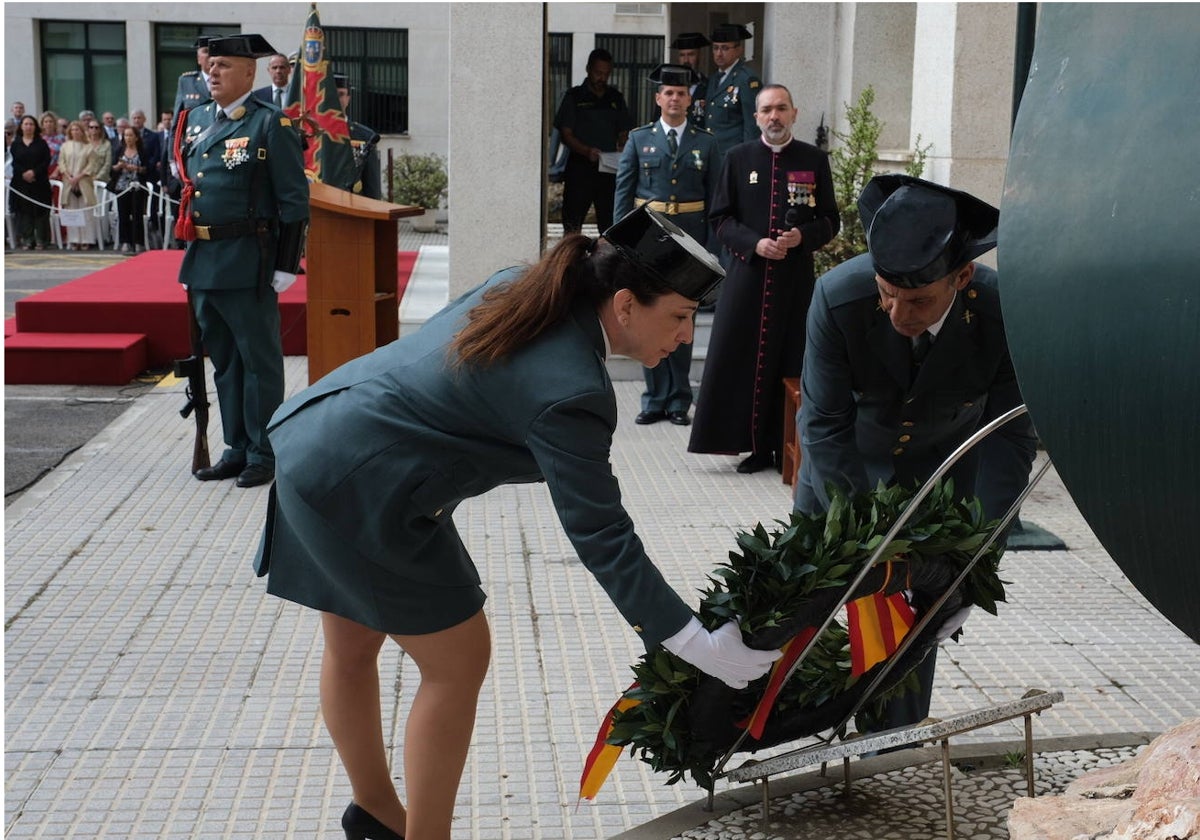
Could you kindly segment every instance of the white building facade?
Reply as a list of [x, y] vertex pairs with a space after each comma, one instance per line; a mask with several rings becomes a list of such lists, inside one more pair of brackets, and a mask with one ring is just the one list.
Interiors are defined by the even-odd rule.
[[[873, 111], [885, 124], [880, 144], [883, 157], [901, 156], [917, 142], [929, 147], [925, 176], [999, 203], [1008, 151], [1018, 6], [1010, 3], [379, 3], [327, 2], [318, 6], [338, 72], [348, 71], [355, 89], [352, 115], [383, 133], [382, 152], [437, 153], [448, 157], [450, 174], [451, 295], [473, 286], [497, 266], [536, 259], [544, 242], [546, 137], [560, 91], [583, 80], [587, 55], [594, 46], [608, 47], [616, 59], [613, 82], [633, 104], [648, 102], [643, 70], [671, 56], [670, 41], [682, 31], [709, 32], [719, 22], [743, 22], [756, 34], [747, 44], [748, 61], [764, 81], [788, 85], [800, 110], [795, 136], [812, 143], [819, 123], [844, 131], [844, 108], [869, 84], [877, 92]], [[10, 3], [4, 6], [5, 97], [24, 102], [29, 112], [56, 109], [71, 117], [83, 106], [120, 113], [139, 107], [151, 115], [171, 105], [163, 99], [188, 61], [190, 37], [213, 30], [260, 33], [285, 55], [300, 48], [309, 3]], [[260, 63], [258, 85], [268, 85], [265, 61]]]

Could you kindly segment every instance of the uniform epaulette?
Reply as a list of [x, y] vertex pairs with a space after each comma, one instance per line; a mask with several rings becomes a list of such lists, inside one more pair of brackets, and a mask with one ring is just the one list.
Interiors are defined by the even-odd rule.
[[193, 78], [197, 78], [200, 76], [200, 72], [198, 69], [196, 70], [185, 71], [180, 74], [180, 78], [188, 77]]
[[657, 121], [652, 121], [638, 127], [638, 128], [634, 130], [649, 129], [656, 125]]

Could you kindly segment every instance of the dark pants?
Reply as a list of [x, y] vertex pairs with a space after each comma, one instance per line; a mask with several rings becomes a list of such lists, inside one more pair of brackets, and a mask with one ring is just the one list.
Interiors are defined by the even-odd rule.
[[284, 392], [284, 373], [277, 294], [272, 289], [193, 290], [193, 298], [204, 345], [215, 367], [215, 381], [226, 449], [222, 457], [230, 462], [258, 464], [274, 468], [274, 456], [267, 434], [267, 423], [282, 401]]
[[565, 174], [562, 213], [564, 233], [576, 233], [580, 231], [589, 208], [594, 204], [597, 224], [601, 234], [612, 225], [615, 199], [615, 174], [599, 172], [598, 165], [578, 155], [572, 154], [568, 162]]
[[147, 193], [140, 188], [136, 187], [117, 197], [119, 240], [120, 244], [145, 246], [143, 219]]
[[689, 378], [692, 356], [692, 344], [682, 344], [654, 368], [643, 368], [646, 390], [641, 397], [641, 407], [645, 411], [687, 412], [691, 406], [693, 396]]

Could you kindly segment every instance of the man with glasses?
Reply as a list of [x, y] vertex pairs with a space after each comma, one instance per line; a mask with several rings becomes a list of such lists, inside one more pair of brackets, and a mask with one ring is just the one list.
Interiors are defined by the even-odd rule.
[[714, 28], [711, 37], [713, 58], [717, 69], [709, 79], [705, 100], [705, 126], [717, 139], [719, 161], [735, 145], [757, 138], [760, 132], [755, 120], [755, 98], [761, 86], [761, 80], [751, 72], [743, 60], [744, 41], [753, 37], [751, 32], [742, 24], [723, 24]]

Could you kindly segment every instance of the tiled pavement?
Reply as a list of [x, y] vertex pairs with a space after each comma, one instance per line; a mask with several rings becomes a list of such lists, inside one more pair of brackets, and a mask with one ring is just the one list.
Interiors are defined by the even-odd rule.
[[[183, 384], [168, 378], [5, 511], [5, 837], [332, 838], [350, 793], [317, 713], [317, 680], [321, 645], [314, 614], [267, 596], [250, 569], [266, 498], [266, 488], [239, 490], [230, 482], [200, 483], [188, 475], [192, 426], [179, 418]], [[460, 507], [455, 518], [484, 578], [495, 649], [459, 801], [455, 839], [610, 838], [703, 798], [694, 786], [669, 786], [637, 762], [623, 757], [595, 803], [575, 806], [579, 771], [601, 717], [630, 679], [629, 666], [640, 652], [637, 640], [572, 554], [542, 484], [502, 488]], [[1097, 543], [1052, 470], [1028, 502], [1024, 517], [1064, 538], [1066, 551], [1009, 553], [1003, 565], [1010, 599], [997, 616], [973, 615], [961, 643], [948, 645], [941, 655], [932, 711], [935, 717], [1017, 697], [1030, 687], [1061, 689], [1066, 700], [1037, 719], [1036, 736], [1098, 736], [1160, 730], [1200, 714], [1200, 648], [1150, 608]], [[687, 428], [634, 425], [640, 385], [617, 382], [621, 418], [612, 456], [631, 515], [663, 574], [689, 599], [732, 546], [736, 530], [787, 513], [790, 496], [775, 473], [737, 475], [734, 458], [686, 454]], [[416, 678], [411, 663], [388, 648], [381, 661], [387, 735], [399, 785], [403, 718]], [[955, 741], [979, 744], [1018, 737], [1019, 727], [1009, 723]], [[306, 382], [304, 358], [287, 359], [289, 394]], [[220, 449], [216, 412], [210, 439]]]

